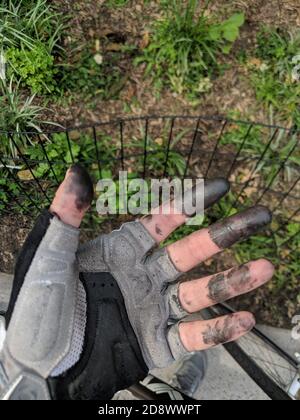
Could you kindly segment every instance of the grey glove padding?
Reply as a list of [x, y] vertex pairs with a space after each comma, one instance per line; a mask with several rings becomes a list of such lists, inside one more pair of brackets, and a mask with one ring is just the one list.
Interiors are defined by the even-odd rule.
[[[79, 269], [83, 272], [89, 272], [106, 271], [111, 273], [116, 280], [123, 295], [129, 319], [139, 342], [144, 359], [149, 369], [156, 367], [164, 367], [187, 352], [179, 339], [177, 324], [171, 321], [173, 317], [178, 318], [186, 313], [176, 307], [177, 287], [169, 287], [170, 283], [178, 279], [181, 274], [175, 267], [168, 256], [166, 249], [155, 250], [157, 243], [139, 221], [125, 224], [118, 230], [108, 235], [103, 235], [79, 248], [78, 255]], [[170, 326], [170, 322], [174, 324]]]
[[75, 312], [78, 281], [79, 276], [75, 256], [78, 247], [79, 235], [79, 230], [64, 224], [54, 217], [37, 251], [26, 277], [18, 298], [8, 331], [4, 347], [16, 361], [36, 372], [46, 379], [59, 363], [64, 359], [70, 348], [72, 338]]
[[4, 374], [0, 376], [5, 379], [0, 382], [0, 398], [5, 399], [5, 394], [9, 393], [11, 399], [13, 392], [15, 399], [28, 394], [43, 399], [50, 399], [45, 380], [66, 356], [72, 345], [78, 282], [79, 276], [75, 254], [78, 248], [79, 230], [66, 225], [54, 217], [37, 250], [35, 256], [27, 273], [16, 303], [0, 357]]

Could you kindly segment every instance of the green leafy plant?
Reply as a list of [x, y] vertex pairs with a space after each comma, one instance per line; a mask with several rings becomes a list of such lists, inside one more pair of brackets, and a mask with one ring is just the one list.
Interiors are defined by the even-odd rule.
[[20, 78], [22, 85], [30, 88], [33, 93], [51, 93], [56, 89], [57, 85], [55, 78], [55, 74], [59, 71], [54, 68], [54, 57], [50, 55], [45, 47], [41, 43], [40, 45], [36, 44], [34, 48], [30, 50], [13, 48], [9, 48], [6, 52], [6, 59], [9, 63], [8, 76], [15, 74]]
[[0, 50], [6, 59], [8, 76], [13, 76], [20, 79], [22, 85], [30, 88], [32, 93], [37, 93], [41, 94], [54, 92], [56, 86], [55, 75], [57, 71], [54, 65], [55, 57], [62, 54], [63, 50], [60, 44], [61, 38], [66, 24], [65, 19], [62, 14], [55, 11], [53, 5], [48, 4], [47, 0], [28, 1], [22, 0], [4, 0], [0, 10]]
[[164, 85], [170, 86], [177, 93], [189, 93], [192, 97], [208, 90], [211, 86], [210, 77], [220, 68], [219, 61], [220, 55], [229, 53], [234, 42], [239, 35], [239, 30], [244, 22], [244, 15], [240, 13], [233, 14], [228, 20], [217, 24], [205, 14], [205, 9], [197, 13], [198, 0], [189, 0], [186, 5], [181, 1], [173, 0], [169, 5], [163, 18], [154, 25], [150, 43], [144, 50], [141, 56], [135, 60], [135, 64], [146, 63], [146, 75], [153, 74], [156, 86], [160, 88]]
[[273, 28], [262, 28], [257, 35], [257, 43], [256, 56], [265, 61], [273, 64], [279, 73], [284, 72], [290, 74], [294, 65], [293, 62], [293, 57], [299, 54], [300, 42], [300, 31], [290, 32]]
[[[73, 161], [80, 162], [89, 170], [95, 181], [98, 181], [100, 175], [96, 157], [96, 151], [93, 137], [86, 133], [75, 132], [73, 132], [75, 138], [70, 134], [71, 138], [67, 137], [65, 132], [55, 133], [48, 139], [44, 143], [44, 147], [31, 146], [26, 148], [26, 154], [30, 162], [33, 162], [33, 170], [36, 177], [46, 179], [53, 180], [56, 176], [59, 180], [63, 179], [67, 168], [71, 165]], [[97, 147], [99, 156], [101, 156], [101, 167], [103, 171], [102, 176], [107, 175], [113, 168], [113, 163], [116, 159], [117, 147], [113, 145], [111, 137], [101, 133], [98, 133]], [[51, 167], [45, 159], [45, 151], [51, 164]]]
[[10, 202], [10, 197], [12, 196], [14, 197], [18, 197], [19, 193], [19, 189], [16, 183], [9, 179], [5, 170], [0, 166], [1, 170], [0, 171], [0, 211], [5, 209], [5, 208]]
[[36, 44], [44, 44], [50, 54], [55, 49], [61, 49], [59, 42], [65, 25], [63, 15], [55, 11], [52, 5], [48, 4], [48, 0], [3, 0], [0, 9], [0, 47], [11, 47], [20, 48], [21, 46], [25, 47], [29, 50], [35, 48]]
[[20, 150], [24, 152], [27, 146], [32, 145], [34, 141], [33, 138], [34, 133], [42, 133], [41, 126], [58, 125], [47, 121], [43, 121], [41, 118], [41, 114], [44, 108], [33, 104], [34, 99], [34, 95], [24, 99], [19, 90], [20, 82], [14, 83], [12, 77], [8, 83], [6, 79], [0, 79], [0, 105], [1, 109], [0, 116], [0, 152], [5, 156], [14, 158], [18, 156], [17, 145]]

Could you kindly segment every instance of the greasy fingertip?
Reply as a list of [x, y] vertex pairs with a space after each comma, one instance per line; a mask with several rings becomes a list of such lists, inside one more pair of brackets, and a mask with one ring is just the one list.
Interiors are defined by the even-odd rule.
[[222, 344], [228, 343], [234, 341], [238, 339], [253, 329], [256, 323], [254, 316], [248, 312], [238, 312], [217, 319], [213, 321], [215, 323], [212, 325], [207, 325], [206, 329], [202, 333], [202, 337], [204, 345], [208, 347], [213, 347]]
[[228, 343], [237, 340], [252, 330], [256, 323], [254, 316], [248, 312], [239, 312], [206, 321], [199, 321], [180, 323], [179, 326], [179, 330], [181, 341], [187, 351], [194, 351], [205, 350], [219, 345]]
[[[252, 206], [252, 210], [255, 210], [256, 214], [257, 215], [253, 217], [255, 218], [258, 218], [259, 216], [261, 223], [262, 223], [266, 225], [271, 223], [272, 219], [272, 213], [266, 206], [258, 205], [253, 207]], [[251, 208], [249, 209], [250, 211], [251, 209]], [[254, 211], [253, 212], [254, 214]]]
[[77, 164], [73, 164], [67, 173], [72, 175], [72, 179], [69, 185], [68, 192], [73, 192], [76, 196], [76, 205], [78, 210], [81, 211], [89, 207], [92, 202], [94, 194], [93, 183], [87, 171], [81, 165]]
[[214, 179], [205, 180], [204, 185], [204, 207], [207, 208], [211, 206], [217, 202], [230, 191], [230, 184], [228, 180], [224, 178], [216, 178]]
[[272, 214], [269, 209], [263, 206], [254, 206], [240, 213], [234, 215], [212, 225], [209, 229], [209, 235], [212, 240], [221, 250], [229, 247], [235, 243], [246, 239], [250, 236], [258, 232], [267, 226], [272, 221]]

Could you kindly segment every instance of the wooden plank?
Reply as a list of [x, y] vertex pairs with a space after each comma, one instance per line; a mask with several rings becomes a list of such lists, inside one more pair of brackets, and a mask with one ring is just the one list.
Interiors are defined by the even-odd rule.
[[7, 309], [8, 304], [11, 292], [13, 279], [13, 276], [8, 274], [0, 273], [0, 311], [6, 311]]

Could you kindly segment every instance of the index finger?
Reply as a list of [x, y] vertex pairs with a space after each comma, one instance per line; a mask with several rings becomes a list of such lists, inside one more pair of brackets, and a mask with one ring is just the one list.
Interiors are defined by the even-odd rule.
[[[148, 215], [141, 219], [141, 222], [146, 229], [158, 244], [162, 242], [174, 231], [188, 220], [191, 215], [183, 214], [177, 214], [174, 208], [174, 201], [172, 201], [170, 207], [170, 215], [163, 214], [163, 209], [164, 205], [160, 206], [159, 210], [153, 214]], [[203, 200], [205, 209], [210, 207], [221, 199], [224, 195], [228, 193], [230, 186], [229, 182], [223, 178], [215, 178], [217, 179], [205, 180], [204, 183], [204, 192], [202, 187], [197, 186], [188, 191], [187, 194], [191, 194], [193, 201], [201, 194], [204, 194]]]

